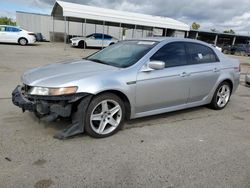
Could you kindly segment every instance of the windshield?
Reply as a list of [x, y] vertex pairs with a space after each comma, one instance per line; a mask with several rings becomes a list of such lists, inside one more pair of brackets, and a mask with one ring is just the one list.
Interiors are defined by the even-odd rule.
[[140, 59], [150, 50], [158, 43], [154, 41], [123, 41], [116, 44], [110, 46], [92, 55], [87, 58], [86, 59], [100, 63], [106, 64], [117, 67], [124, 68], [128, 67], [134, 64]]

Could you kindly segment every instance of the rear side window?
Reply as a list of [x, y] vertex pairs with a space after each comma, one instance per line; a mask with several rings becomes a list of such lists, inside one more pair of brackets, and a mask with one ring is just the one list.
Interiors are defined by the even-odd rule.
[[150, 60], [162, 61], [165, 62], [165, 67], [171, 67], [187, 65], [186, 53], [184, 43], [180, 42], [173, 42], [175, 43], [171, 43], [167, 44], [160, 49], [152, 56]]
[[195, 64], [210, 63], [219, 62], [218, 58], [212, 49], [206, 46], [200, 44], [192, 43], [186, 43], [187, 57], [188, 55], [189, 64]]

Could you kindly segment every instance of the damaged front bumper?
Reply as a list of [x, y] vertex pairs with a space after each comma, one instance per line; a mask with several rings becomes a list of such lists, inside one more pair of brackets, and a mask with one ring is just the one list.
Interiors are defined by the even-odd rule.
[[27, 111], [34, 112], [38, 115], [41, 120], [48, 121], [53, 121], [60, 117], [72, 117], [72, 124], [69, 128], [64, 130], [56, 135], [55, 137], [60, 139], [64, 139], [70, 136], [84, 132], [84, 121], [81, 120], [82, 115], [84, 115], [90, 101], [91, 95], [87, 93], [78, 93], [69, 95], [53, 96], [46, 96], [28, 95], [25, 91], [24, 87], [18, 85], [12, 93], [12, 100], [13, 104], [21, 108], [23, 112], [27, 110]]

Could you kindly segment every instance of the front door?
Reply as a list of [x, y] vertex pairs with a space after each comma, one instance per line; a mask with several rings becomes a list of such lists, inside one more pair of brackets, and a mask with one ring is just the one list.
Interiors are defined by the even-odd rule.
[[186, 56], [185, 47], [183, 43], [179, 42], [173, 42], [165, 45], [153, 55], [150, 59], [150, 61], [161, 61], [165, 62], [165, 69], [159, 70], [154, 70], [147, 72], [141, 71], [138, 73], [136, 87], [136, 113], [141, 113], [154, 110], [159, 110], [164, 108], [177, 106], [186, 104], [187, 102], [189, 91], [189, 78], [186, 73], [186, 69], [188, 68]]

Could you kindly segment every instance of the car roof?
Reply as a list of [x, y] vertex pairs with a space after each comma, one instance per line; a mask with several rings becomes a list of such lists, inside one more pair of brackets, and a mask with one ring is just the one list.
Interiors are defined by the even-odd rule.
[[130, 39], [131, 40], [135, 40], [148, 41], [163, 42], [163, 41], [170, 42], [188, 42], [197, 43], [209, 46], [209, 44], [205, 42], [199, 40], [187, 38], [173, 37], [144, 37], [146, 38], [142, 38]]
[[1, 26], [7, 27], [11, 27], [20, 28], [19, 26], [7, 25], [0, 25]]

